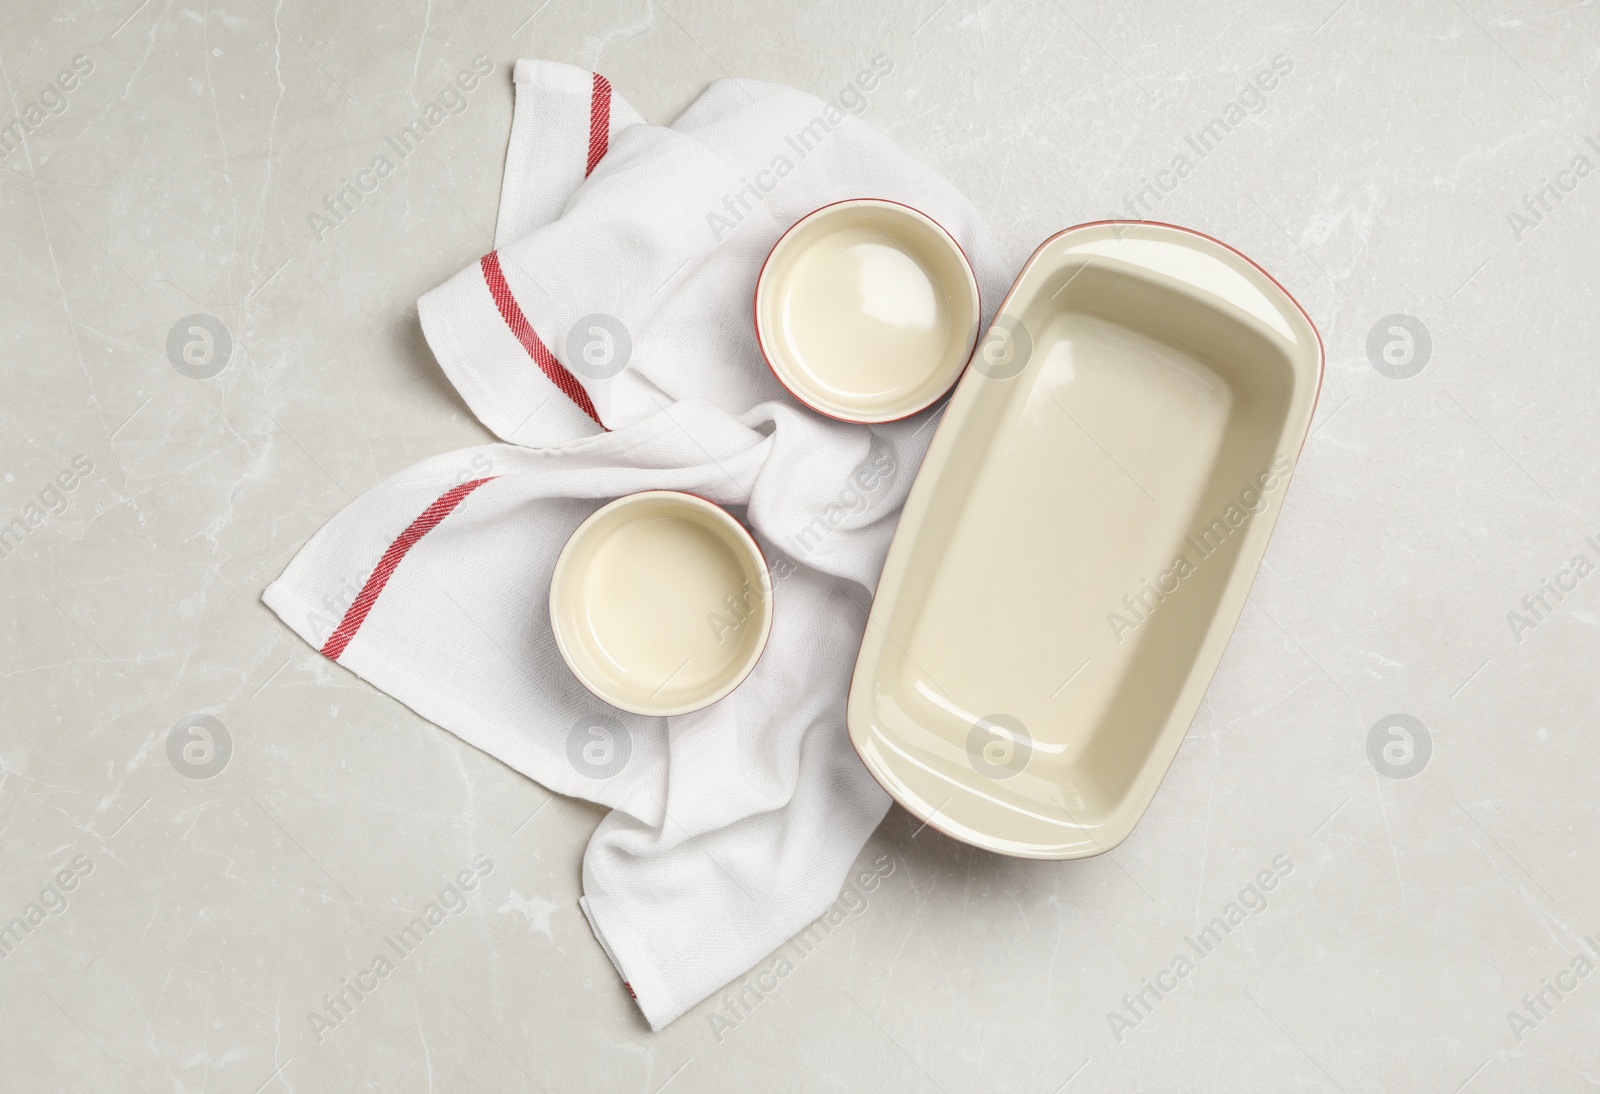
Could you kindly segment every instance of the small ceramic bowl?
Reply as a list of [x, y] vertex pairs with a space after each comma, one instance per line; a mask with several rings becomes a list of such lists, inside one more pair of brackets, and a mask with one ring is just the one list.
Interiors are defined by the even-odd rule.
[[798, 221], [776, 243], [762, 268], [755, 291], [755, 327], [760, 348], [775, 376], [800, 402], [829, 417], [852, 422], [881, 424], [923, 411], [950, 390], [963, 371], [977, 343], [981, 306], [976, 276], [959, 245], [937, 222], [914, 208], [882, 199], [855, 199], [824, 206]]
[[549, 595], [550, 620], [559, 651], [575, 675], [595, 696], [626, 711], [657, 716], [684, 714], [723, 699], [747, 677], [761, 655], [771, 629], [771, 579], [761, 550], [746, 530], [724, 509], [695, 495], [658, 489], [624, 496], [600, 508], [575, 529], [556, 560]]

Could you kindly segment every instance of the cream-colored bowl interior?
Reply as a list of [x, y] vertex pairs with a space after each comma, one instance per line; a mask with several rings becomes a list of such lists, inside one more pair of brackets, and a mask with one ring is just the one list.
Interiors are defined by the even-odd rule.
[[578, 527], [562, 550], [553, 573], [549, 600], [551, 624], [560, 652], [578, 679], [601, 699], [624, 710], [647, 715], [682, 714], [725, 698], [750, 672], [764, 647], [771, 627], [771, 584], [765, 561], [755, 541], [728, 512], [702, 498], [671, 491], [650, 491], [623, 497], [601, 508]]
[[758, 280], [755, 307], [758, 339], [766, 359], [780, 381], [802, 402], [831, 417], [860, 422], [888, 422], [918, 412], [938, 400], [960, 377], [976, 341], [981, 306], [975, 276], [961, 249], [941, 226], [917, 210], [889, 201], [862, 199], [822, 207], [793, 226], [776, 244]]

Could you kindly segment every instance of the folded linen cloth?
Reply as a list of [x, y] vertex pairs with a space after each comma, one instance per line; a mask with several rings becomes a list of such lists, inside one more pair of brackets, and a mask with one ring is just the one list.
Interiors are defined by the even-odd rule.
[[[785, 228], [816, 207], [844, 198], [881, 196], [917, 207], [944, 225], [968, 253], [991, 311], [1007, 277], [985, 224], [961, 194], [855, 115], [893, 66], [878, 57], [834, 103], [766, 82], [725, 79], [714, 84], [668, 128], [644, 123], [599, 74], [549, 62], [518, 61], [515, 110], [494, 251], [419, 300], [422, 327], [440, 364], [478, 417], [505, 442], [431, 458], [364, 493], [314, 536], [262, 598], [306, 642], [431, 720], [553, 790], [611, 806], [583, 856], [581, 910], [650, 1024], [657, 1030], [752, 966], [827, 908], [889, 801], [855, 757], [843, 722], [848, 685], [868, 606], [901, 505], [932, 433], [932, 412], [872, 429], [825, 419], [798, 406], [769, 374], [754, 338], [750, 303], [762, 260]], [[688, 490], [735, 509], [763, 546], [774, 575], [772, 636], [759, 664], [733, 695], [704, 710], [670, 719], [628, 715], [590, 696], [561, 661], [549, 627], [547, 593], [554, 560], [573, 528], [608, 499], [648, 487]]]

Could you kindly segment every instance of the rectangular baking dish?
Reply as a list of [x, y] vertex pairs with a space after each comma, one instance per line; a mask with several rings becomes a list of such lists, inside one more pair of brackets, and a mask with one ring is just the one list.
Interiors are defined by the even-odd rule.
[[1192, 230], [1144, 222], [1099, 222], [1051, 236], [1027, 261], [948, 406], [909, 496], [878, 587], [852, 681], [847, 717], [852, 742], [872, 774], [909, 812], [956, 839], [1008, 855], [1048, 859], [1077, 858], [1111, 850], [1132, 831], [1172, 762], [1244, 606], [1312, 416], [1324, 365], [1321, 341], [1308, 316], [1271, 276], [1228, 246]]

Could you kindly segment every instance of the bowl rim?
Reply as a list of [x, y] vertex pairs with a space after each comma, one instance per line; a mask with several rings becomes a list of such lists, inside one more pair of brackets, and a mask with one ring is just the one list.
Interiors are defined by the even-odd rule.
[[[771, 571], [764, 551], [749, 530], [725, 507], [698, 494], [679, 489], [648, 489], [620, 495], [598, 508], [575, 527], [562, 546], [552, 570], [547, 600], [547, 611], [552, 634], [564, 663], [586, 690], [605, 703], [629, 713], [658, 717], [675, 716], [703, 709], [727, 697], [749, 677], [764, 654], [770, 638], [773, 616]], [[677, 704], [632, 702], [616, 695], [591, 678], [575, 663], [569, 636], [558, 621], [557, 604], [562, 599], [563, 579], [569, 570], [576, 540], [605, 514], [650, 500], [667, 498], [707, 514], [733, 533], [748, 559], [755, 561], [762, 594], [756, 603], [759, 632], [753, 648], [732, 678], [712, 691]]]
[[[873, 197], [855, 197], [836, 200], [818, 207], [794, 222], [777, 239], [763, 261], [752, 297], [752, 311], [758, 347], [771, 374], [790, 395], [807, 408], [832, 420], [854, 424], [880, 425], [901, 421], [923, 412], [947, 396], [966, 372], [983, 334], [983, 305], [982, 290], [969, 256], [954, 236], [938, 220], [914, 206], [892, 199]], [[889, 416], [856, 416], [842, 415], [819, 405], [799, 391], [786, 380], [775, 363], [761, 319], [761, 300], [770, 283], [768, 276], [773, 257], [795, 231], [813, 219], [836, 207], [844, 205], [894, 207], [922, 220], [950, 244], [960, 259], [976, 307], [971, 340], [960, 368], [953, 373], [948, 384], [912, 409], [902, 410], [898, 408]]]

